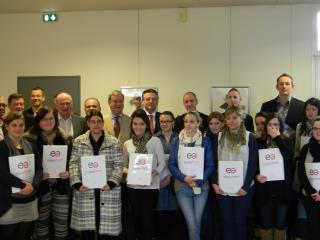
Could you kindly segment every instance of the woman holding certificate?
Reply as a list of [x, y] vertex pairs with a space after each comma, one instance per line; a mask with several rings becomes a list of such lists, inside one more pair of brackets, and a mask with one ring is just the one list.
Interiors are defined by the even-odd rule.
[[[39, 240], [52, 238], [54, 236], [55, 239], [67, 239], [68, 231], [69, 201], [70, 196], [69, 181], [68, 182], [69, 174], [66, 170], [68, 166], [67, 160], [70, 156], [72, 144], [72, 138], [67, 136], [65, 132], [58, 127], [58, 118], [51, 108], [43, 107], [37, 113], [34, 124], [29, 130], [28, 135], [35, 143], [40, 154], [43, 158], [42, 161], [44, 169], [42, 181], [40, 187], [39, 218], [36, 225], [36, 235]], [[51, 226], [53, 226], [53, 233], [51, 237], [50, 230]]]
[[69, 167], [70, 177], [70, 183], [73, 188], [73, 198], [71, 218], [71, 228], [81, 232], [81, 239], [88, 240], [92, 240], [96, 239], [101, 240], [117, 239], [121, 231], [121, 195], [120, 182], [122, 178], [122, 158], [118, 140], [103, 130], [104, 121], [101, 112], [96, 110], [92, 110], [87, 117], [87, 122], [89, 129], [86, 133], [78, 137], [74, 141]]
[[25, 125], [23, 116], [21, 114], [10, 112], [6, 117], [4, 122], [7, 133], [4, 139], [0, 143], [0, 240], [26, 240], [31, 238], [34, 228], [34, 221], [38, 218], [37, 201], [37, 190], [41, 182], [42, 176], [42, 167], [40, 157], [35, 146], [29, 141], [23, 137]]
[[125, 166], [128, 170], [127, 182], [129, 203], [131, 204], [133, 213], [135, 233], [137, 238], [140, 240], [150, 240], [154, 237], [155, 224], [154, 222], [158, 199], [159, 195], [160, 175], [165, 166], [165, 157], [163, 147], [160, 139], [151, 135], [149, 119], [144, 110], [138, 109], [131, 114], [131, 139], [125, 142], [123, 150]]
[[320, 233], [320, 193], [319, 195], [320, 185], [319, 177], [320, 173], [320, 119], [319, 117], [314, 120], [312, 127], [312, 136], [309, 141], [302, 149], [300, 155], [298, 166], [298, 173], [301, 184], [302, 193], [301, 195], [301, 199], [306, 211], [309, 222], [310, 229], [309, 233], [310, 235], [308, 239], [316, 240], [319, 239]]
[[187, 112], [184, 117], [184, 129], [180, 132], [178, 137], [173, 142], [171, 148], [169, 160], [169, 168], [174, 178], [176, 179], [174, 185], [177, 199], [186, 221], [188, 227], [189, 239], [196, 240], [200, 240], [201, 223], [202, 215], [207, 199], [209, 191], [209, 186], [208, 179], [213, 171], [213, 164], [212, 145], [210, 139], [207, 137], [203, 137], [199, 127], [201, 123], [201, 118], [197, 112]]
[[158, 204], [157, 211], [157, 224], [156, 229], [160, 239], [165, 240], [174, 238], [173, 234], [176, 229], [177, 223], [177, 201], [172, 191], [173, 184], [172, 183], [172, 177], [167, 165], [172, 141], [178, 135], [173, 131], [174, 123], [174, 116], [172, 112], [168, 111], [165, 111], [160, 114], [159, 121], [161, 130], [154, 135], [159, 138], [163, 146], [166, 159], [166, 166], [160, 175], [160, 187]]
[[[297, 125], [296, 130], [295, 146], [294, 155], [295, 163], [298, 164], [299, 157], [302, 147], [309, 142], [310, 138], [312, 134], [312, 126], [314, 121], [320, 113], [320, 100], [316, 98], [310, 98], [305, 102], [304, 109], [304, 114], [302, 122]], [[297, 170], [296, 168], [293, 186], [293, 187], [296, 192], [300, 191], [300, 186]]]
[[214, 190], [217, 195], [219, 205], [222, 219], [223, 235], [223, 240], [233, 240], [231, 239], [243, 240], [247, 239], [246, 229], [247, 227], [247, 215], [254, 189], [254, 178], [256, 171], [258, 156], [258, 151], [256, 141], [253, 134], [247, 131], [241, 118], [242, 114], [239, 108], [235, 106], [232, 106], [225, 111], [225, 127], [214, 140], [215, 152], [217, 167], [213, 175], [212, 180]]
[[283, 135], [283, 126], [281, 120], [273, 114], [267, 115], [265, 129], [261, 137], [257, 140], [259, 151], [259, 173], [256, 177], [257, 182], [256, 187], [256, 204], [259, 206], [260, 212], [259, 212], [261, 228], [261, 235], [263, 240], [281, 240], [285, 239], [285, 236], [287, 224], [287, 216], [288, 208], [292, 194], [291, 186], [292, 184], [293, 154], [291, 141]]

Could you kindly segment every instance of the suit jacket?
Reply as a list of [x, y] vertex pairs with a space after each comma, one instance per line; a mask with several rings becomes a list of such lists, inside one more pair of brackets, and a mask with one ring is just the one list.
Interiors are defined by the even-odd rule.
[[[291, 98], [288, 111], [285, 122], [287, 124], [293, 129], [295, 130], [298, 123], [301, 122], [304, 115], [304, 102], [300, 100], [293, 97], [291, 97]], [[278, 108], [278, 100], [277, 102], [278, 97], [276, 97], [276, 98], [262, 104], [261, 109], [260, 111], [272, 113], [276, 113], [278, 111], [277, 106]]]
[[[124, 114], [121, 115], [121, 119], [120, 126], [121, 126], [120, 131], [118, 138], [118, 140], [122, 143], [130, 139], [131, 125], [131, 119], [128, 115]], [[111, 116], [107, 114], [107, 115], [104, 116], [104, 130], [108, 132], [110, 135], [115, 136], [113, 125], [112, 116]]]
[[34, 125], [35, 121], [35, 118], [34, 113], [32, 107], [29, 108], [25, 110], [24, 109], [23, 115], [25, 119], [25, 131], [27, 131], [30, 127]]
[[[154, 134], [161, 130], [160, 125], [160, 120], [159, 120], [161, 112], [155, 112], [155, 123], [154, 130]], [[148, 114], [150, 113], [146, 112], [147, 115], [150, 115]]]
[[[179, 116], [175, 119], [174, 131], [178, 133], [179, 135], [180, 131], [184, 128], [184, 117], [186, 113], [183, 114]], [[205, 113], [198, 112], [202, 120], [202, 122], [199, 128], [199, 129], [203, 134], [207, 129], [208, 125], [207, 118], [208, 120], [208, 115], [204, 114]]]
[[73, 140], [74, 139], [79, 136], [85, 133], [88, 129], [87, 125], [86, 120], [85, 118], [74, 114], [70, 115], [72, 116], [73, 136]]

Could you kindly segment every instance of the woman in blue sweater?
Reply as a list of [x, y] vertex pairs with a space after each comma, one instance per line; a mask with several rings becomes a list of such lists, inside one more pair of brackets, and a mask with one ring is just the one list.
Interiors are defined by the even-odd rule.
[[[169, 168], [175, 180], [174, 185], [177, 199], [184, 216], [187, 223], [189, 234], [189, 239], [194, 240], [200, 240], [200, 228], [202, 215], [209, 192], [209, 188], [208, 179], [213, 171], [213, 162], [212, 147], [210, 139], [206, 137], [203, 137], [199, 129], [201, 122], [201, 118], [197, 112], [188, 112], [184, 118], [184, 129], [179, 134], [178, 138], [175, 139], [171, 147], [169, 161]], [[203, 148], [204, 152], [204, 158], [199, 160], [205, 161], [203, 163], [203, 178], [201, 179], [194, 175], [192, 176], [185, 174], [183, 169], [181, 168], [184, 164], [183, 153], [185, 147], [194, 147], [199, 149]]]

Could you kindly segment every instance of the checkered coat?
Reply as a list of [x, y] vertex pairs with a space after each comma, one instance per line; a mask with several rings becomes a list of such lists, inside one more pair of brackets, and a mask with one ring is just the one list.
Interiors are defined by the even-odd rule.
[[[116, 187], [109, 191], [100, 191], [100, 220], [99, 233], [114, 236], [120, 235], [121, 229], [121, 191], [119, 184], [121, 180], [123, 167], [122, 166], [122, 157], [119, 146], [119, 143], [117, 139], [105, 132], [105, 137], [99, 152], [99, 155], [106, 155], [107, 180], [116, 183]], [[95, 230], [95, 203], [94, 190], [90, 189], [89, 191], [82, 193], [76, 190], [73, 191], [73, 199], [71, 223], [71, 228], [79, 231], [90, 230]], [[89, 135], [90, 131], [87, 131], [86, 133], [78, 137], [74, 141], [69, 167], [70, 177], [70, 182], [71, 186], [77, 183], [81, 183], [81, 156], [93, 156], [93, 149], [90, 143]]]

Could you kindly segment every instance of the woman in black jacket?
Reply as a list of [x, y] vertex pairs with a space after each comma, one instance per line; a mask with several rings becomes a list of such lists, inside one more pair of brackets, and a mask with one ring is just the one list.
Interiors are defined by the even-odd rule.
[[[35, 146], [23, 136], [25, 126], [23, 116], [20, 114], [10, 112], [5, 119], [5, 126], [8, 133], [0, 143], [0, 228], [0, 240], [26, 240], [31, 238], [34, 228], [34, 221], [38, 218], [37, 201], [37, 190], [40, 184], [42, 177], [42, 167], [39, 154]], [[30, 174], [30, 179], [22, 179], [12, 174], [13, 169], [9, 170], [13, 163], [17, 164], [16, 168], [21, 170], [22, 168], [26, 173], [34, 170], [34, 174]], [[17, 192], [12, 190], [12, 187], [18, 188]], [[22, 160], [18, 160], [16, 156], [21, 156]]]
[[[312, 129], [312, 136], [310, 139], [308, 144], [304, 145], [301, 151], [298, 164], [298, 174], [301, 184], [301, 199], [306, 211], [309, 222], [310, 229], [309, 234], [310, 239], [314, 240], [319, 239], [320, 233], [320, 198], [319, 189], [308, 179], [313, 176], [315, 177], [320, 175], [319, 166], [315, 166], [315, 163], [320, 163], [320, 119], [319, 117], [313, 122]], [[310, 164], [311, 168], [307, 171], [306, 171], [305, 163]]]
[[[44, 171], [40, 189], [39, 218], [36, 225], [36, 235], [39, 240], [51, 239], [54, 236], [55, 239], [66, 239], [68, 232], [68, 223], [70, 195], [69, 180], [69, 174], [66, 170], [59, 173], [59, 178], [54, 178]], [[28, 137], [35, 141], [38, 150], [41, 157], [43, 154], [43, 145], [68, 145], [68, 154], [67, 159], [69, 159], [72, 145], [72, 138], [65, 133], [62, 129], [58, 127], [58, 119], [56, 114], [54, 114], [52, 109], [43, 106], [37, 113], [34, 124], [30, 129], [28, 133]], [[53, 225], [53, 233], [51, 238], [50, 234], [50, 229]], [[66, 168], [67, 170], [68, 160], [67, 162]]]
[[284, 168], [284, 180], [272, 181], [268, 181], [267, 177], [262, 175], [259, 173], [256, 177], [257, 182], [256, 187], [256, 198], [257, 204], [260, 208], [260, 219], [262, 239], [267, 240], [271, 239], [280, 240], [284, 240], [287, 224], [287, 215], [288, 207], [292, 194], [291, 187], [292, 181], [293, 157], [292, 144], [288, 138], [283, 135], [283, 126], [281, 120], [273, 114], [269, 114], [266, 119], [265, 129], [261, 137], [257, 139], [258, 147], [259, 149], [278, 148], [283, 158]]

